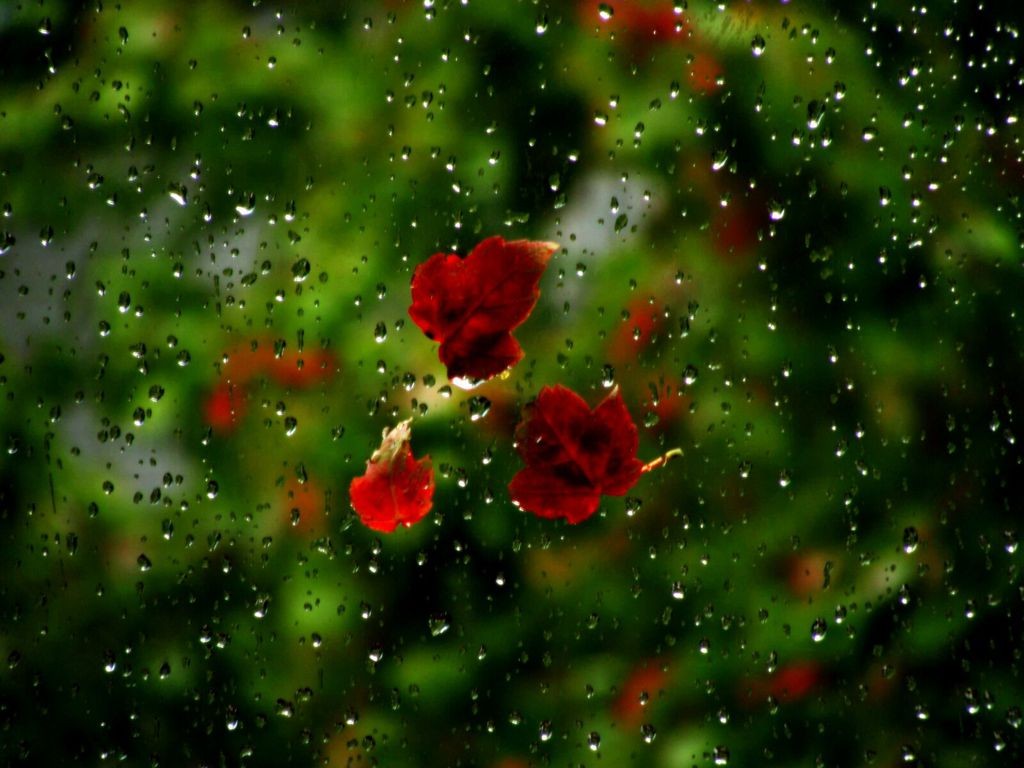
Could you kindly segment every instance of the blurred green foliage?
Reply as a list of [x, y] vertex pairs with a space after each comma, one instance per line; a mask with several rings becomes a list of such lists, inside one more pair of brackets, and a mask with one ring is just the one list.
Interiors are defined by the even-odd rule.
[[[552, 765], [1020, 765], [1022, 595], [1019, 568], [1022, 263], [1019, 11], [997, 5], [809, 2], [515, 2], [193, 3], [46, 0], [0, 5], [0, 439], [0, 540], [7, 558], [0, 582], [0, 746], [3, 765]], [[534, 314], [517, 333], [528, 357], [507, 375], [468, 393], [449, 386], [433, 346], [406, 317], [412, 269], [435, 251], [464, 253], [490, 234], [559, 241]], [[505, 487], [518, 467], [511, 436], [521, 408], [545, 383], [569, 385], [594, 404], [617, 384], [640, 427], [643, 461], [678, 445], [685, 453], [578, 527], [534, 519], [511, 506]], [[430, 453], [439, 479], [432, 513], [416, 527], [381, 537], [352, 515], [345, 491], [389, 426], [412, 415], [416, 455]]]

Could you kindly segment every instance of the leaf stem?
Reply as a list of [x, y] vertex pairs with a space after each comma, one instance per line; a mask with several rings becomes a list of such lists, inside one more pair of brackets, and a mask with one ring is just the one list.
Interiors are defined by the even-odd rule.
[[659, 468], [667, 463], [672, 458], [683, 455], [683, 450], [679, 446], [671, 449], [661, 456], [643, 465], [641, 469], [641, 473], [646, 473]]

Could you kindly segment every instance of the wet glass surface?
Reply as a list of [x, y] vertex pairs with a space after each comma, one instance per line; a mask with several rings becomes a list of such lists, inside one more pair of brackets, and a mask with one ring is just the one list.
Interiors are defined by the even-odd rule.
[[1020, 410], [1024, 231], [1020, 10], [993, 2], [527, 1], [113, 3], [45, 0], [0, 4], [0, 571], [0, 760], [4, 765], [343, 766], [1019, 766], [1021, 758]]

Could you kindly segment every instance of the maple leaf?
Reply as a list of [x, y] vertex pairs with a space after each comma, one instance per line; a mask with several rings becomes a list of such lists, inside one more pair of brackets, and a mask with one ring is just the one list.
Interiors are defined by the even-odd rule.
[[422, 519], [431, 508], [434, 489], [433, 472], [428, 455], [418, 460], [413, 456], [409, 442], [411, 437], [411, 418], [400, 423], [390, 431], [385, 430], [381, 445], [373, 454], [363, 475], [352, 480], [349, 489], [350, 503], [365, 526], [377, 531], [391, 532], [400, 524], [408, 527]]
[[539, 281], [551, 256], [560, 247], [555, 243], [519, 240], [506, 242], [499, 235], [482, 240], [465, 259], [453, 254], [437, 253], [418, 266], [412, 278], [410, 316], [429, 338], [440, 343], [439, 358], [446, 367], [449, 378], [459, 384], [471, 385], [504, 372], [522, 359], [523, 351], [510, 332], [526, 320], [539, 298]]
[[516, 430], [516, 448], [527, 465], [514, 476], [509, 486], [511, 498], [516, 505], [543, 518], [565, 517], [571, 525], [585, 520], [597, 510], [602, 495], [622, 496], [636, 483], [645, 467], [637, 458], [638, 432], [617, 388], [592, 411], [580, 396], [563, 385], [543, 388]]

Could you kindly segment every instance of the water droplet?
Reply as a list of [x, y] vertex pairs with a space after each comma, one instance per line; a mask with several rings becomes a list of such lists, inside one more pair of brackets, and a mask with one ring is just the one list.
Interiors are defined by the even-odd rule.
[[387, 337], [387, 329], [386, 325], [382, 320], [376, 323], [374, 330], [374, 338], [377, 343], [383, 343]]
[[542, 742], [546, 742], [551, 739], [553, 734], [551, 721], [544, 720], [540, 724], [538, 731], [539, 738]]
[[150, 559], [143, 553], [138, 556], [137, 561], [140, 571], [144, 572], [149, 571], [152, 567], [152, 563]]
[[184, 206], [187, 205], [187, 198], [188, 194], [187, 189], [184, 185], [173, 183], [168, 187], [168, 193], [172, 200], [180, 206]]
[[782, 203], [774, 199], [769, 202], [769, 216], [772, 221], [779, 221], [783, 219], [785, 214], [785, 208]]
[[897, 593], [898, 602], [902, 605], [905, 606], [909, 605], [911, 601], [911, 596], [909, 586], [906, 584], [902, 584]]
[[683, 381], [686, 386], [690, 386], [694, 384], [698, 377], [698, 372], [696, 367], [691, 364], [686, 366], [683, 372]]
[[911, 554], [916, 550], [919, 543], [919, 536], [918, 531], [913, 527], [911, 526], [904, 529], [903, 536], [903, 551], [907, 554]]
[[615, 383], [615, 371], [613, 366], [609, 364], [605, 364], [602, 368], [601, 383], [604, 388], [611, 388]]
[[810, 633], [811, 631], [811, 639], [815, 642], [820, 642], [824, 640], [827, 632], [827, 626], [826, 621], [822, 618], [817, 618], [812, 623]]
[[256, 203], [256, 197], [254, 194], [250, 193], [246, 196], [235, 205], [235, 209], [238, 214], [244, 217], [251, 215], [254, 212]]
[[310, 273], [311, 269], [311, 265], [308, 259], [304, 258], [300, 258], [293, 264], [292, 269], [293, 281], [299, 283], [305, 280]]
[[600, 734], [595, 731], [591, 731], [587, 738], [587, 745], [591, 751], [599, 751], [601, 740]]
[[1018, 548], [1018, 538], [1017, 533], [1013, 530], [1006, 530], [1004, 533], [1004, 549], [1009, 554], [1014, 554]]
[[602, 21], [609, 21], [614, 15], [614, 9], [609, 3], [600, 3], [598, 7], [599, 16]]
[[656, 737], [656, 729], [652, 724], [646, 723], [641, 725], [640, 730], [644, 742], [649, 744], [653, 742]]
[[966, 704], [966, 710], [968, 714], [975, 715], [980, 711], [980, 704], [978, 700], [978, 693], [974, 688], [968, 687], [964, 693], [964, 697]]
[[824, 102], [816, 100], [812, 100], [808, 103], [807, 110], [807, 119], [806, 123], [809, 130], [816, 130], [819, 126], [825, 114], [826, 109]]
[[430, 632], [433, 637], [437, 637], [448, 631], [450, 627], [450, 619], [447, 613], [442, 612], [435, 614], [428, 619], [428, 625]]
[[491, 402], [488, 398], [481, 396], [475, 396], [469, 399], [468, 405], [471, 421], [477, 421], [487, 416], [490, 411], [491, 406]]
[[[469, 391], [479, 386], [484, 380], [468, 376], [464, 377], [458, 376], [451, 379], [452, 384], [465, 391]], [[443, 397], [451, 397], [451, 388], [446, 386], [438, 390]]]
[[756, 33], [751, 42], [751, 49], [754, 56], [759, 57], [764, 53], [766, 46], [766, 42], [763, 36]]

